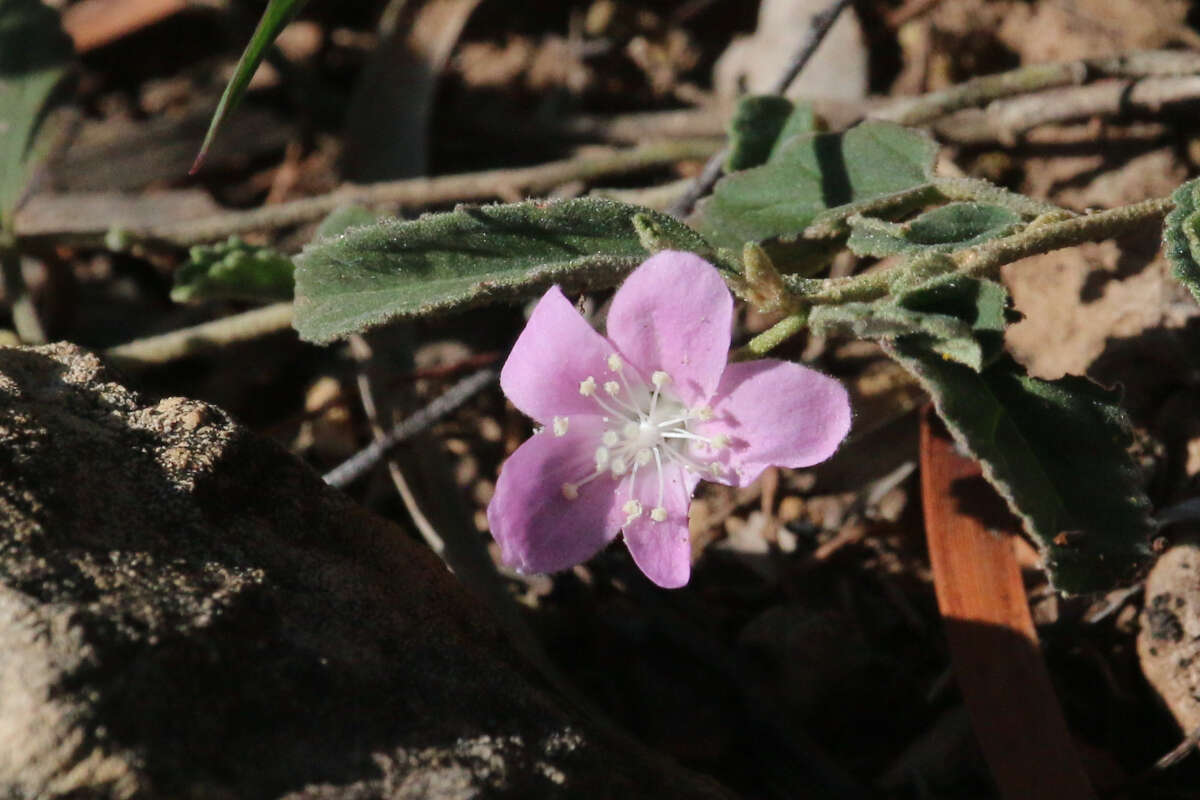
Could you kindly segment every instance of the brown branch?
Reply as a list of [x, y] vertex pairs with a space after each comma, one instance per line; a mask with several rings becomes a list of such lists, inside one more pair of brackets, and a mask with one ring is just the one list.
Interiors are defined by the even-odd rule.
[[[328, 194], [246, 211], [231, 211], [196, 219], [123, 230], [119, 233], [130, 241], [185, 246], [255, 231], [276, 229], [317, 221], [339, 207], [349, 204], [391, 208], [414, 209], [463, 202], [492, 200], [516, 194], [536, 197], [570, 181], [587, 181], [669, 165], [684, 160], [707, 158], [721, 148], [721, 141], [692, 139], [649, 143], [629, 149], [594, 149], [573, 158], [527, 167], [346, 186]], [[91, 229], [69, 233], [41, 230], [36, 237], [56, 243], [102, 245], [111, 229], [97, 225]], [[18, 218], [17, 236], [22, 235]]]

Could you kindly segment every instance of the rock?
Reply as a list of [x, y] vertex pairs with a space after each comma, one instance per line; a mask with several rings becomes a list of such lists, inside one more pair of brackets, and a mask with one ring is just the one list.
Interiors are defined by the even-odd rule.
[[[714, 86], [718, 97], [731, 98], [744, 94], [768, 92], [791, 62], [801, 44], [809, 35], [813, 16], [829, 8], [829, 0], [763, 0], [760, 6], [757, 28], [751, 36], [737, 38], [721, 56], [714, 68]], [[785, 94], [791, 98], [828, 99], [848, 101], [862, 100], [867, 94], [869, 57], [860, 24], [852, 8], [842, 13], [812, 58]]]
[[721, 788], [598, 728], [540, 686], [481, 609], [476, 607], [435, 558], [391, 524], [361, 509], [277, 446], [241, 428], [216, 407], [177, 397], [153, 403], [122, 386], [94, 355], [63, 344], [36, 348], [0, 348], [0, 797], [402, 798], [727, 796]]
[[1180, 544], [1170, 549], [1161, 556], [1146, 580], [1144, 606], [1137, 646], [1143, 672], [1173, 715], [1185, 734], [1200, 728], [1200, 546], [1193, 544]]

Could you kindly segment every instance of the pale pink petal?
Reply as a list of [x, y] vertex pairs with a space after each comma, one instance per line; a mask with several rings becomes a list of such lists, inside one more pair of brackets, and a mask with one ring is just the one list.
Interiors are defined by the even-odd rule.
[[[662, 472], [663, 484], [662, 506], [667, 512], [666, 519], [657, 523], [650, 516], [659, 499], [658, 470], [651, 464], [648, 468], [642, 467], [636, 477], [633, 495], [642, 505], [642, 513], [622, 528], [625, 542], [637, 566], [654, 583], [664, 588], [675, 588], [685, 585], [689, 579], [691, 553], [687, 515], [692, 494], [700, 478], [674, 464], [664, 464]], [[620, 494], [625, 501], [629, 498], [624, 494]]]
[[631, 274], [614, 296], [607, 320], [607, 335], [625, 357], [647, 377], [657, 370], [665, 371], [672, 379], [674, 393], [688, 405], [701, 405], [715, 392], [728, 355], [733, 308], [732, 296], [716, 268], [694, 254], [675, 251], [663, 251], [650, 258]]
[[487, 515], [492, 534], [500, 545], [504, 563], [522, 572], [551, 572], [565, 569], [588, 559], [615, 537], [623, 517], [618, 516], [617, 482], [605, 474], [578, 488], [578, 496], [569, 500], [563, 493], [563, 484], [580, 482], [594, 470], [594, 453], [603, 429], [601, 419], [593, 417], [571, 418], [567, 434], [559, 436], [549, 429], [530, 437], [503, 465]]
[[569, 416], [575, 414], [596, 414], [599, 410], [594, 400], [580, 394], [580, 383], [590, 376], [603, 383], [607, 358], [615, 352], [614, 346], [588, 325], [557, 286], [550, 288], [538, 303], [502, 369], [500, 379], [502, 391], [520, 411], [547, 426], [551, 425], [555, 416]]
[[838, 381], [799, 364], [771, 359], [729, 364], [711, 402], [715, 418], [696, 427], [697, 432], [710, 438], [722, 433], [730, 439], [730, 447], [716, 457], [708, 456], [704, 459], [718, 462], [724, 469], [715, 480], [737, 486], [749, 485], [768, 466], [799, 468], [813, 465], [831, 457], [850, 429], [851, 413], [847, 392]]

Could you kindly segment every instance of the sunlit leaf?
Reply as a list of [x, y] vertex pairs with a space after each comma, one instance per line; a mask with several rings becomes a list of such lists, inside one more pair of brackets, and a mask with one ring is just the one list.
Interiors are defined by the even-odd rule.
[[310, 244], [299, 257], [296, 275], [296, 328], [304, 339], [321, 343], [394, 320], [448, 312], [493, 301], [529, 295], [556, 283], [575, 289], [611, 287], [648, 256], [639, 233], [651, 228], [664, 240], [702, 252], [708, 248], [703, 239], [681, 223], [649, 209], [609, 200], [585, 198], [573, 200], [457, 208], [454, 212], [427, 215], [414, 221], [388, 220]]

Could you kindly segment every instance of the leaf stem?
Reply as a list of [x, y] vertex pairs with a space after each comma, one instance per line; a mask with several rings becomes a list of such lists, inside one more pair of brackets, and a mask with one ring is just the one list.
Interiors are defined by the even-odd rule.
[[729, 361], [743, 361], [761, 357], [802, 330], [807, 326], [808, 312], [806, 310], [786, 316], [766, 331], [752, 338], [747, 344], [731, 353]]
[[[961, 273], [974, 277], [995, 277], [1002, 265], [1031, 256], [1088, 242], [1107, 239], [1124, 234], [1139, 226], [1162, 218], [1175, 205], [1170, 197], [1161, 197], [1095, 213], [1056, 219], [1053, 212], [1033, 222], [1017, 233], [958, 252], [951, 256]], [[792, 301], [810, 306], [874, 300], [887, 295], [891, 284], [910, 267], [912, 263], [899, 263], [892, 267], [849, 277], [819, 280], [785, 276], [784, 280], [795, 294]]]

